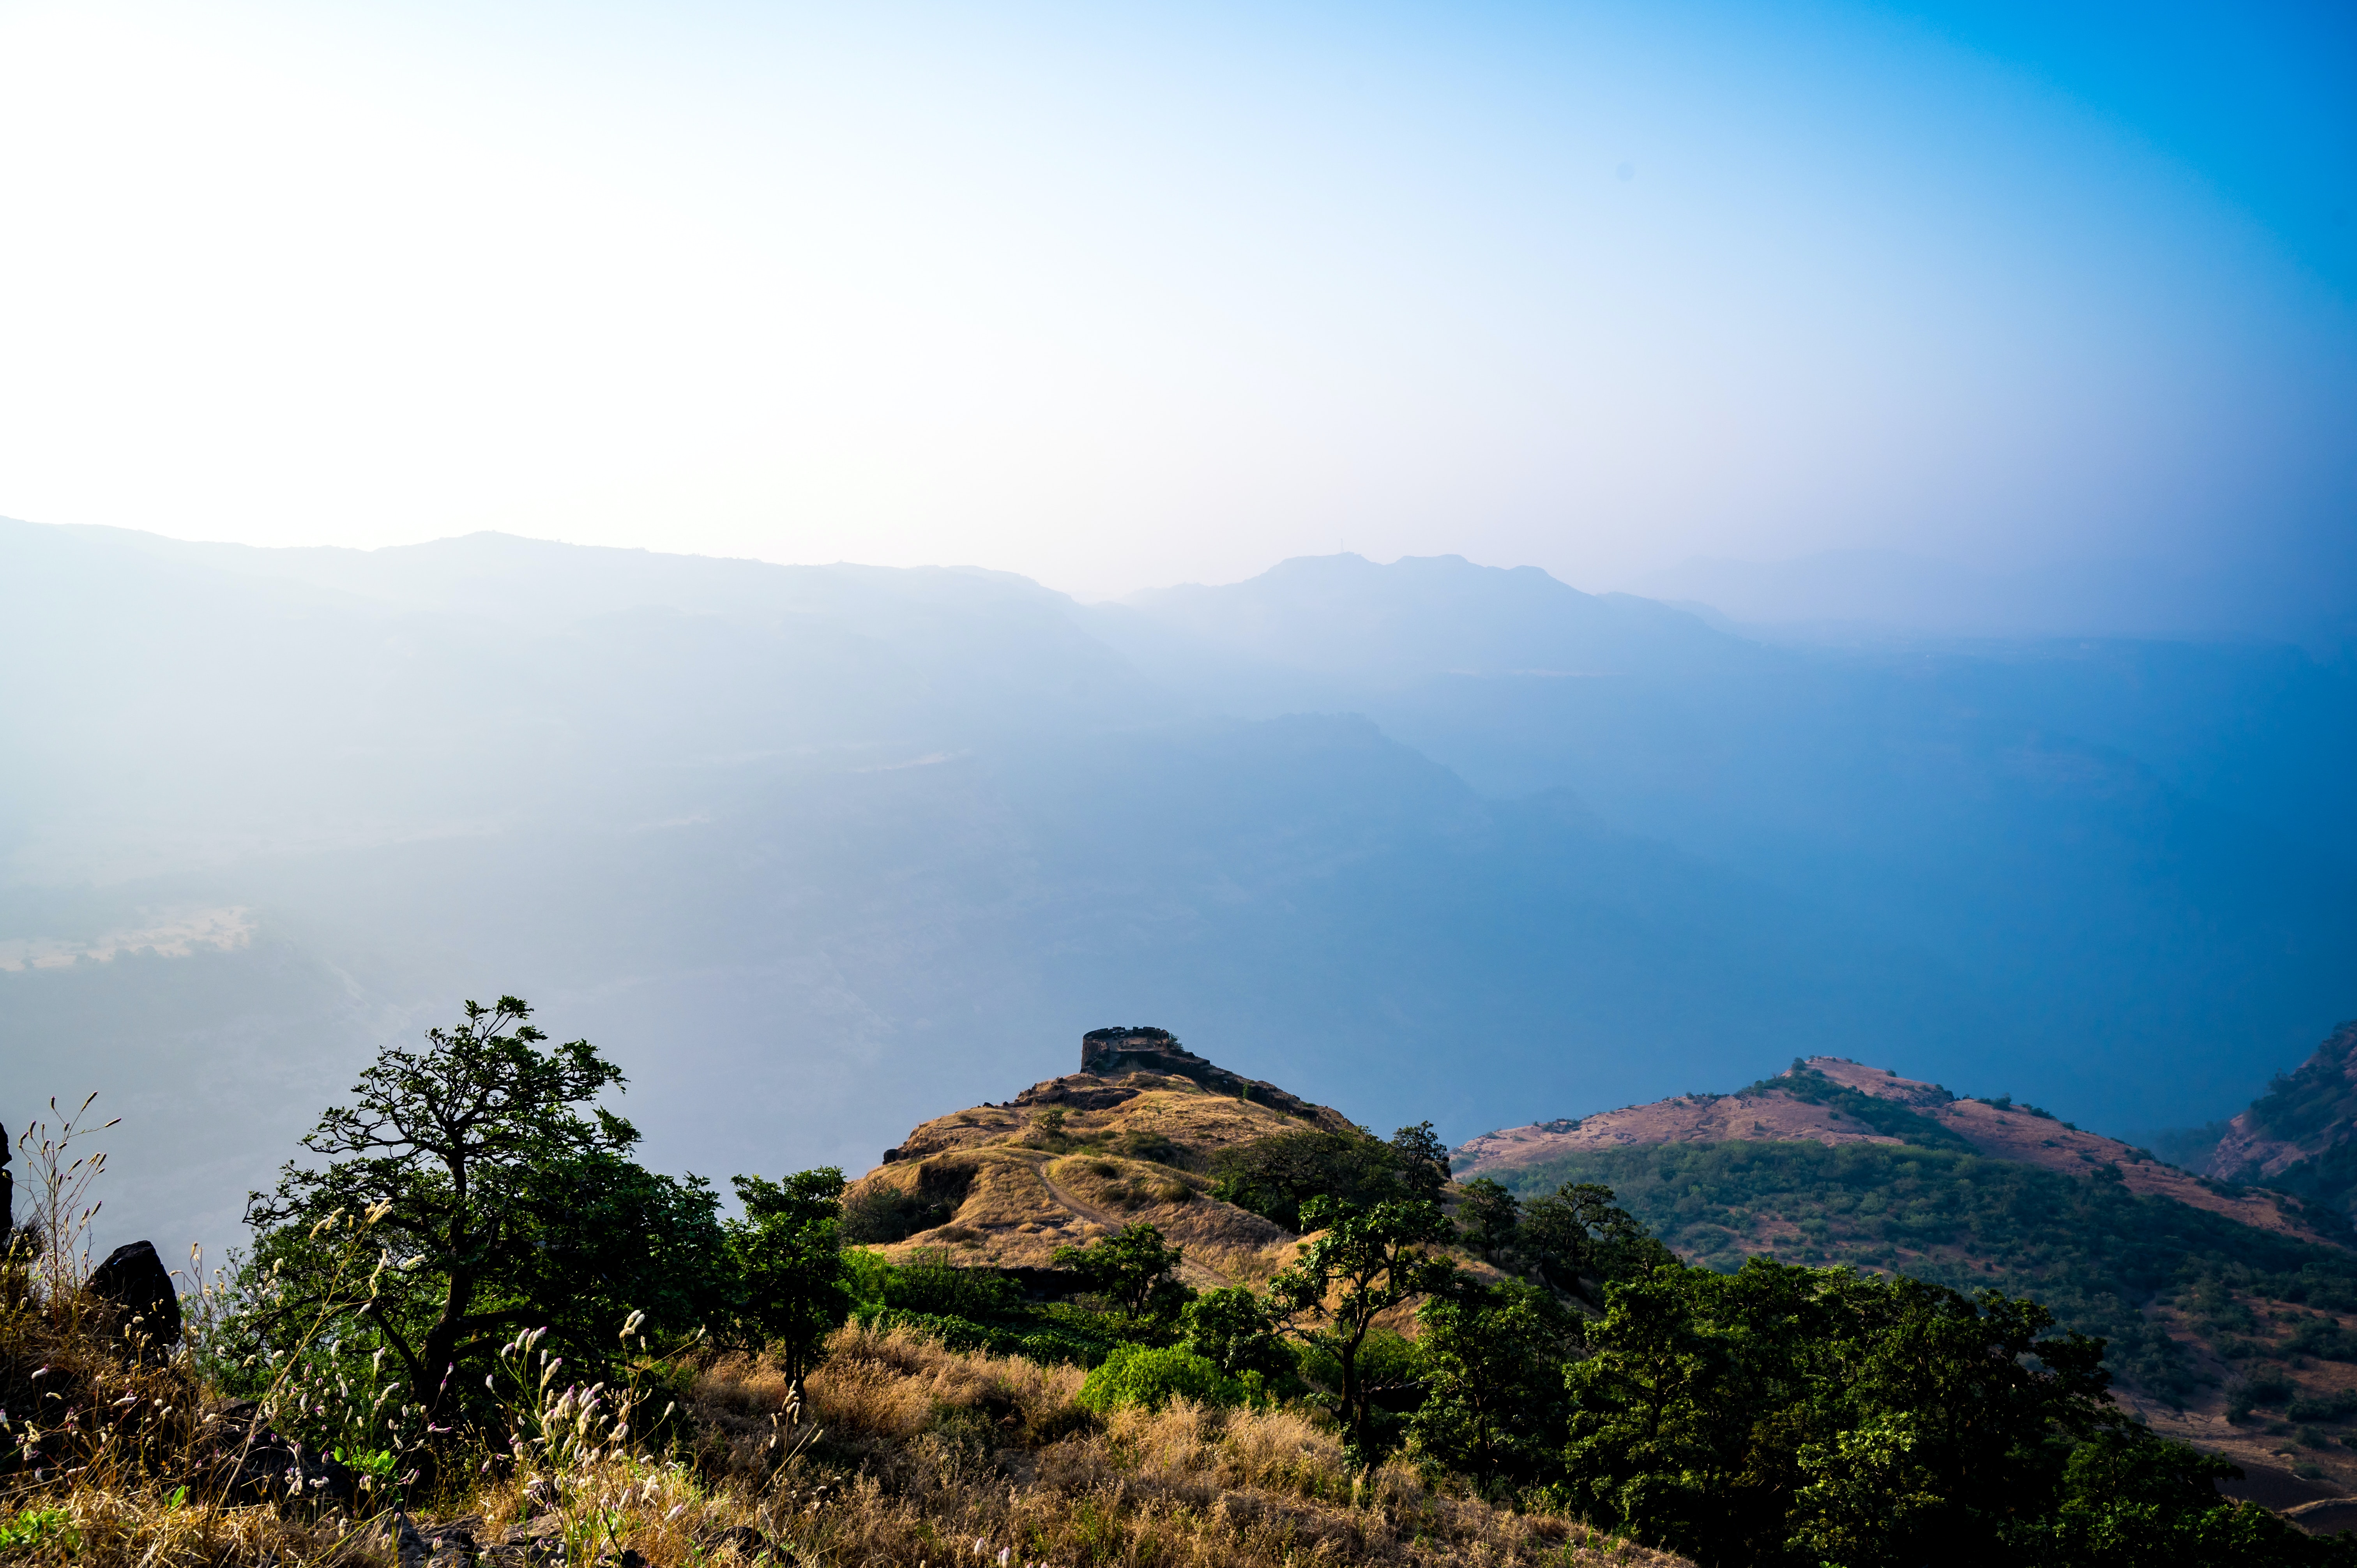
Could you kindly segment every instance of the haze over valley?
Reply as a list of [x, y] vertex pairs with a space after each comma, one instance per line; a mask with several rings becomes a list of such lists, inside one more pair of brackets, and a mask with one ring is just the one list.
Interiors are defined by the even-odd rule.
[[2122, 1135], [2231, 1115], [2348, 1013], [2357, 952], [2357, 832], [2340, 789], [2357, 760], [2357, 673], [2346, 650], [2257, 640], [1766, 641], [1719, 617], [1455, 558], [1296, 558], [1246, 581], [1090, 604], [986, 570], [798, 567], [476, 536], [371, 552], [186, 544], [136, 532], [0, 524], [0, 648], [19, 675], [6, 703], [0, 983], [12, 1081], [124, 1115], [102, 1233], [234, 1240], [237, 1205], [374, 1049], [441, 1020], [460, 995], [524, 994], [560, 1037], [589, 1036], [624, 1068], [651, 1164], [696, 1172], [832, 1162], [857, 1173], [910, 1123], [1051, 1073], [1082, 1027], [1152, 1019], [1235, 1068], [1388, 1124], [1431, 1118], [1449, 1140], [1772, 1074], [1795, 1056], [1855, 1057], [1988, 1095], [2005, 1090]]

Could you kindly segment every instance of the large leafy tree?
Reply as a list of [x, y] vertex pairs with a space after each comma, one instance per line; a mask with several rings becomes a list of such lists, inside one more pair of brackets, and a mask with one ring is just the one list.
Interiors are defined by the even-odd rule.
[[1428, 1122], [1398, 1130], [1390, 1141], [1379, 1140], [1366, 1128], [1345, 1131], [1319, 1128], [1295, 1129], [1222, 1151], [1213, 1157], [1214, 1197], [1262, 1215], [1292, 1231], [1308, 1230], [1301, 1208], [1311, 1198], [1320, 1196], [1363, 1206], [1398, 1198], [1438, 1200], [1449, 1179], [1449, 1159], [1446, 1146]]
[[739, 1335], [753, 1348], [766, 1348], [798, 1391], [822, 1352], [826, 1337], [847, 1318], [851, 1302], [841, 1246], [843, 1172], [833, 1166], [791, 1175], [780, 1183], [745, 1175], [731, 1178], [745, 1217], [727, 1222], [728, 1248], [735, 1263], [739, 1293], [737, 1320]]
[[1302, 1206], [1318, 1195], [1363, 1205], [1404, 1195], [1398, 1182], [1399, 1155], [1394, 1147], [1363, 1132], [1302, 1127], [1221, 1151], [1213, 1156], [1214, 1197], [1259, 1214], [1297, 1233], [1307, 1229]]
[[[468, 1001], [459, 1026], [428, 1030], [425, 1050], [386, 1047], [354, 1087], [352, 1103], [329, 1109], [302, 1142], [325, 1165], [286, 1165], [274, 1192], [250, 1194], [247, 1218], [257, 1235], [243, 1327], [267, 1350], [315, 1341], [324, 1326], [339, 1344], [373, 1334], [398, 1361], [428, 1424], [450, 1421], [498, 1344], [525, 1326], [548, 1326], [576, 1358], [606, 1355], [619, 1324], [636, 1310], [649, 1333], [694, 1326], [726, 1305], [729, 1284], [714, 1192], [701, 1179], [673, 1180], [631, 1163], [637, 1131], [594, 1101], [623, 1079], [585, 1039], [550, 1046], [521, 999], [506, 995], [490, 1006]], [[362, 1274], [339, 1251], [337, 1221], [367, 1213], [378, 1265]]]
[[1226, 1376], [1255, 1371], [1268, 1379], [1289, 1378], [1296, 1369], [1293, 1351], [1285, 1339], [1266, 1304], [1245, 1286], [1228, 1286], [1205, 1293], [1186, 1305], [1182, 1316], [1183, 1348], [1211, 1361]]
[[1447, 1186], [1451, 1173], [1451, 1164], [1447, 1146], [1435, 1132], [1432, 1122], [1426, 1121], [1414, 1126], [1398, 1128], [1390, 1143], [1394, 1161], [1395, 1178], [1409, 1197], [1428, 1200], [1438, 1200]]
[[1051, 1256], [1056, 1266], [1075, 1272], [1134, 1319], [1167, 1319], [1185, 1305], [1190, 1293], [1177, 1276], [1184, 1250], [1168, 1245], [1157, 1227], [1138, 1222], [1084, 1248], [1059, 1247]]
[[2009, 1522], [2045, 1511], [2072, 1447], [2122, 1424], [2109, 1405], [2099, 1341], [2050, 1334], [2053, 1319], [2038, 1305], [1986, 1293], [1977, 1300], [1921, 1282], [1792, 1267], [1756, 1258], [1733, 1276], [1671, 1265], [1609, 1289], [1604, 1316], [1583, 1326], [1587, 1354], [1566, 1371], [1573, 1406], [1565, 1454], [1569, 1492], [1583, 1512], [1708, 1563], [1867, 1565], [2012, 1560], [2003, 1545]]
[[1509, 1257], [1519, 1236], [1522, 1215], [1521, 1204], [1512, 1191], [1491, 1177], [1476, 1177], [1460, 1185], [1454, 1213], [1462, 1241], [1469, 1249], [1486, 1258]]
[[1567, 1405], [1563, 1368], [1573, 1348], [1576, 1330], [1568, 1315], [1551, 1294], [1519, 1281], [1469, 1287], [1429, 1298], [1418, 1312], [1421, 1331], [1416, 1347], [1427, 1392], [1408, 1426], [1418, 1452], [1478, 1480], [1525, 1485], [1543, 1479], [1553, 1467], [1564, 1432]]
[[1614, 1282], [1642, 1277], [1657, 1268], [1676, 1262], [1674, 1254], [1618, 1205], [1612, 1187], [1594, 1183], [1566, 1183], [1555, 1191], [1526, 1203], [1501, 1242], [1553, 1287], [1598, 1308], [1603, 1305], [1603, 1287]]
[[1363, 1466], [1376, 1457], [1368, 1437], [1370, 1402], [1361, 1374], [1361, 1352], [1379, 1316], [1432, 1291], [1447, 1289], [1456, 1277], [1454, 1265], [1430, 1250], [1453, 1234], [1448, 1221], [1437, 1202], [1400, 1197], [1364, 1207], [1320, 1196], [1303, 1206], [1302, 1223], [1314, 1232], [1294, 1262], [1271, 1281], [1267, 1296], [1273, 1314], [1288, 1333], [1332, 1355], [1340, 1367], [1339, 1412], [1353, 1458]]

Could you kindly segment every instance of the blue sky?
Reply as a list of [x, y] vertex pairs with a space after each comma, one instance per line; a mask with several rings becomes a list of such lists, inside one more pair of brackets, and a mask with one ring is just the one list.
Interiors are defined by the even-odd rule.
[[393, 543], [490, 527], [551, 538], [796, 560], [983, 563], [1093, 596], [1168, 581], [1235, 579], [1295, 553], [1460, 553], [1603, 588], [1699, 555], [1776, 559], [1827, 549], [1901, 549], [1993, 572], [2129, 558], [2209, 576], [2302, 614], [2357, 598], [2357, 49], [2348, 10], [2319, 5], [1005, 5], [0, 4], [0, 514], [270, 543]]

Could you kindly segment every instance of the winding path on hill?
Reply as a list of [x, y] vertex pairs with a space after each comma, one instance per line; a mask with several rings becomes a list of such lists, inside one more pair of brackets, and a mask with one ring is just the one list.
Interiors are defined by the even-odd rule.
[[[1049, 1162], [1044, 1161], [1034, 1168], [1050, 1197], [1080, 1218], [1104, 1228], [1109, 1232], [1117, 1232], [1128, 1222], [1081, 1200], [1056, 1182], [1049, 1173]], [[1220, 1289], [1235, 1283], [1222, 1273], [1191, 1256], [1182, 1261], [1182, 1274], [1190, 1272], [1206, 1276]]]

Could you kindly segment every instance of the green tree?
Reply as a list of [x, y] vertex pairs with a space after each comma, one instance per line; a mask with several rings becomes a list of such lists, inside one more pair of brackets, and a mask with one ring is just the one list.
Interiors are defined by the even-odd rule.
[[1986, 1293], [1977, 1301], [1922, 1282], [1798, 1268], [1757, 1258], [1732, 1276], [1673, 1265], [1608, 1288], [1604, 1316], [1582, 1326], [1587, 1354], [1566, 1373], [1573, 1405], [1565, 1455], [1571, 1501], [1585, 1513], [1706, 1563], [1849, 1567], [2002, 1561], [2005, 1521], [2049, 1510], [2070, 1448], [2121, 1423], [2104, 1391], [2100, 1341], [2050, 1334], [2051, 1316], [2035, 1304]]
[[1288, 1377], [1295, 1371], [1294, 1359], [1265, 1304], [1248, 1288], [1233, 1286], [1206, 1292], [1186, 1306], [1182, 1315], [1182, 1342], [1188, 1350], [1212, 1362], [1224, 1374], [1232, 1377], [1255, 1371], [1271, 1380]]
[[1567, 1412], [1563, 1369], [1576, 1341], [1573, 1323], [1551, 1294], [1518, 1281], [1430, 1297], [1419, 1310], [1418, 1350], [1427, 1392], [1407, 1428], [1416, 1449], [1458, 1473], [1480, 1479], [1527, 1484], [1539, 1480], [1552, 1467], [1562, 1441]]
[[2226, 1501], [2215, 1490], [2216, 1481], [2244, 1474], [2227, 1460], [2130, 1429], [2104, 1432], [2073, 1450], [2065, 1469], [2059, 1505], [2043, 1517], [2015, 1521], [2004, 1532], [2015, 1560], [2030, 1568], [2213, 1568], [2225, 1563], [2245, 1568], [2343, 1568], [2357, 1562], [2357, 1541], [2346, 1535], [2312, 1539], [2287, 1520], [2255, 1504]]
[[1412, 1195], [1401, 1177], [1402, 1151], [1361, 1130], [1349, 1132], [1307, 1128], [1278, 1133], [1220, 1152], [1212, 1157], [1213, 1197], [1258, 1214], [1294, 1232], [1305, 1230], [1301, 1206], [1318, 1195], [1363, 1205]]
[[1157, 1226], [1136, 1222], [1085, 1248], [1059, 1247], [1050, 1257], [1054, 1265], [1078, 1273], [1097, 1291], [1111, 1298], [1132, 1319], [1168, 1318], [1186, 1304], [1189, 1293], [1177, 1276], [1182, 1259], [1182, 1249], [1168, 1245]]
[[1674, 1254], [1616, 1203], [1613, 1188], [1597, 1184], [1566, 1183], [1555, 1192], [1534, 1198], [1523, 1206], [1512, 1243], [1544, 1282], [1597, 1307], [1602, 1305], [1601, 1287], [1616, 1281], [1637, 1278], [1676, 1260]]
[[1435, 1132], [1431, 1122], [1426, 1121], [1415, 1126], [1398, 1128], [1389, 1144], [1394, 1155], [1395, 1178], [1409, 1197], [1427, 1200], [1437, 1200], [1447, 1187], [1452, 1169], [1447, 1147]]
[[[636, 1130], [593, 1101], [623, 1077], [584, 1039], [549, 1047], [522, 1000], [505, 995], [490, 1007], [469, 1001], [459, 1026], [429, 1030], [425, 1051], [386, 1047], [355, 1086], [353, 1105], [328, 1109], [303, 1145], [331, 1162], [320, 1169], [286, 1165], [273, 1194], [249, 1194], [247, 1219], [257, 1233], [246, 1308], [236, 1325], [265, 1351], [286, 1349], [324, 1320], [348, 1347], [353, 1331], [376, 1334], [400, 1363], [428, 1423], [447, 1423], [500, 1341], [526, 1326], [548, 1326], [577, 1359], [608, 1355], [615, 1327], [631, 1310], [645, 1310], [651, 1333], [696, 1326], [725, 1304], [728, 1285], [715, 1195], [702, 1180], [674, 1181], [631, 1164]], [[364, 1281], [336, 1268], [320, 1239], [338, 1216], [373, 1214], [381, 1262]]]
[[745, 1216], [726, 1223], [727, 1244], [738, 1284], [737, 1337], [751, 1347], [767, 1350], [798, 1391], [820, 1356], [827, 1336], [845, 1321], [853, 1303], [845, 1279], [840, 1231], [844, 1177], [839, 1167], [820, 1167], [773, 1182], [757, 1176], [737, 1176], [731, 1180]]
[[1461, 1184], [1455, 1213], [1459, 1233], [1466, 1245], [1481, 1256], [1493, 1258], [1512, 1250], [1518, 1239], [1522, 1205], [1510, 1190], [1493, 1178], [1477, 1177]]
[[1447, 1288], [1455, 1280], [1455, 1265], [1427, 1251], [1452, 1234], [1439, 1205], [1421, 1199], [1392, 1199], [1366, 1207], [1318, 1196], [1303, 1207], [1302, 1222], [1315, 1232], [1295, 1262], [1272, 1280], [1267, 1295], [1273, 1315], [1288, 1333], [1332, 1355], [1340, 1367], [1339, 1412], [1354, 1462], [1366, 1466], [1377, 1457], [1369, 1441], [1369, 1402], [1360, 1376], [1359, 1353], [1378, 1316], [1429, 1292]]

